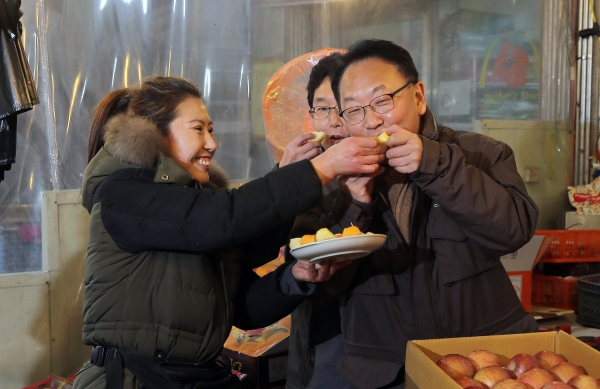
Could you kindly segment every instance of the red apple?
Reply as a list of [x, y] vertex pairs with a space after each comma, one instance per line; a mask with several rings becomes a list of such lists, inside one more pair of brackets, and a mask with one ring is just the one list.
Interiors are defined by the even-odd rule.
[[474, 368], [468, 358], [462, 355], [458, 354], [448, 354], [443, 356], [438, 360], [436, 364], [448, 375], [455, 380], [458, 378], [465, 376], [471, 378], [473, 377], [474, 373]]
[[567, 383], [576, 389], [600, 389], [600, 380], [588, 375], [580, 375], [572, 378]]
[[473, 378], [474, 380], [478, 381], [490, 389], [496, 383], [502, 380], [506, 379], [511, 378], [510, 372], [502, 367], [494, 366], [487, 366], [478, 371]]
[[494, 385], [491, 389], [528, 389], [526, 385], [516, 380], [512, 379], [505, 379], [501, 381], [500, 381]]
[[549, 371], [552, 367], [561, 362], [567, 362], [567, 359], [563, 356], [552, 351], [546, 350], [542, 350], [534, 355], [539, 361], [542, 368]]
[[471, 388], [473, 387], [484, 388], [484, 387], [481, 383], [477, 381], [472, 378], [466, 377], [461, 377], [455, 380], [455, 381], [464, 388]]
[[553, 367], [550, 372], [556, 376], [562, 381], [566, 383], [572, 378], [576, 376], [583, 375], [587, 375], [587, 372], [582, 366], [576, 365], [570, 362], [561, 362]]
[[552, 374], [545, 370], [541, 368], [535, 368], [530, 370], [529, 370], [518, 377], [518, 381], [523, 383], [534, 389], [539, 389], [546, 384], [552, 382], [556, 379]]
[[554, 381], [549, 383], [548, 383], [541, 388], [542, 389], [574, 389], [569, 385], [560, 381]]
[[508, 362], [505, 367], [509, 370], [513, 371], [516, 376], [518, 377], [525, 372], [534, 368], [541, 368], [540, 364], [537, 359], [533, 355], [525, 353], [521, 353], [512, 357]]
[[476, 372], [483, 368], [489, 366], [497, 366], [502, 367], [502, 364], [499, 358], [496, 354], [486, 350], [475, 350], [467, 355], [467, 358], [469, 358], [475, 369]]

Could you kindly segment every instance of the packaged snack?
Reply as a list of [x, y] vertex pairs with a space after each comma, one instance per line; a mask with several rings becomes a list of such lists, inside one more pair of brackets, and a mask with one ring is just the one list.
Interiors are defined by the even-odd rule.
[[576, 209], [576, 213], [582, 215], [600, 215], [600, 177], [597, 177], [592, 183], [584, 185], [574, 186], [567, 187], [569, 200], [572, 206]]

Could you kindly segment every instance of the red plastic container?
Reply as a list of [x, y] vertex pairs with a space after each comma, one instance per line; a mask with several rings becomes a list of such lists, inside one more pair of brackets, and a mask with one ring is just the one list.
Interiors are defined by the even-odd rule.
[[532, 281], [532, 304], [535, 305], [571, 310], [578, 310], [578, 280], [575, 278], [567, 279], [559, 277], [533, 274]]
[[544, 263], [591, 262], [600, 262], [600, 230], [537, 230], [534, 235], [540, 235], [553, 236], [553, 239], [548, 250], [544, 253], [539, 262]]

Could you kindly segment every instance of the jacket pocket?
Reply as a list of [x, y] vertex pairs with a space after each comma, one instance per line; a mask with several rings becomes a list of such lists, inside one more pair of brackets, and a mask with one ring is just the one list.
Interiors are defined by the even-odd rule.
[[445, 239], [455, 241], [463, 241], [468, 238], [459, 225], [445, 215], [440, 206], [436, 203], [434, 203], [431, 208], [427, 223], [426, 233], [429, 238], [434, 239]]
[[493, 256], [474, 241], [470, 240], [459, 225], [444, 214], [440, 207], [436, 207], [434, 203], [431, 209], [430, 215], [426, 229], [427, 235], [431, 241], [434, 257], [434, 265], [439, 277], [443, 284], [449, 284], [467, 279], [485, 271], [498, 264], [499, 259]]

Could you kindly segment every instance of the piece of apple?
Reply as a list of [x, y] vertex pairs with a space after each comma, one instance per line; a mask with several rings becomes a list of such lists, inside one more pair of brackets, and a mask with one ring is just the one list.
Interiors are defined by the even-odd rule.
[[320, 142], [324, 139], [325, 135], [325, 133], [320, 131], [313, 131], [312, 133], [316, 136], [312, 139], [309, 140], [315, 142]]
[[316, 241], [318, 242], [330, 239], [335, 238], [335, 235], [327, 228], [320, 228], [316, 233]]
[[291, 240], [290, 238], [289, 246], [290, 250], [295, 248], [301, 245], [301, 238], [292, 238]]
[[383, 146], [387, 146], [387, 141], [389, 137], [389, 136], [387, 133], [383, 132], [377, 138], [379, 145]]

